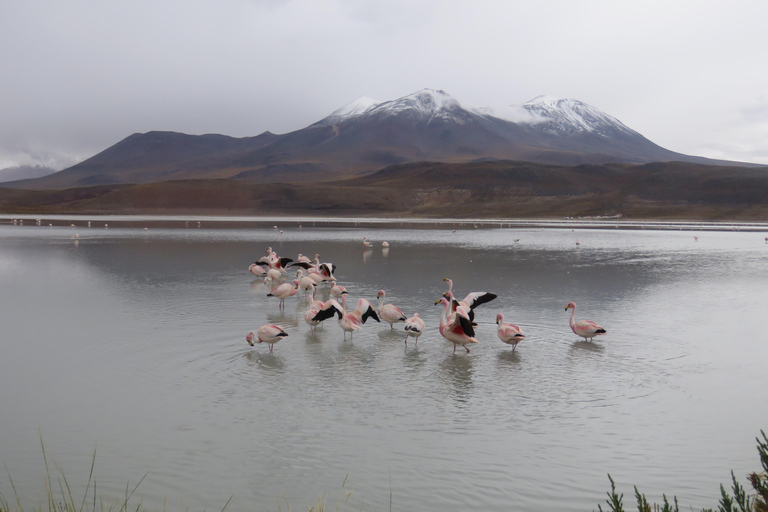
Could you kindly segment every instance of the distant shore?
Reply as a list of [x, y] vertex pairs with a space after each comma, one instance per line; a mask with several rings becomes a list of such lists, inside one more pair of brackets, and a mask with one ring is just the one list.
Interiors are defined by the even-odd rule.
[[743, 231], [768, 231], [768, 222], [672, 220], [648, 219], [597, 218], [529, 219], [439, 219], [417, 218], [367, 217], [263, 216], [168, 215], [44, 215], [22, 214], [16, 215], [0, 214], [0, 226], [5, 225], [53, 227], [65, 227], [69, 226], [99, 228], [111, 227], [136, 228], [193, 229], [276, 229], [280, 231], [308, 228], [326, 228], [349, 229], [361, 227], [380, 229], [449, 229], [548, 228], [613, 229], [639, 230], [644, 229], [668, 230]]

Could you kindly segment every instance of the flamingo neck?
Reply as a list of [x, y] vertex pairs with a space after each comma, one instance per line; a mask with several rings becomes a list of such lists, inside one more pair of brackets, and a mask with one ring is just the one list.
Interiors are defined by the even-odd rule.
[[441, 314], [440, 320], [439, 329], [442, 333], [442, 331], [445, 327], [447, 324], [447, 313], [450, 306], [450, 303], [445, 299], [443, 299], [444, 308]]
[[572, 329], [575, 323], [575, 305], [572, 309], [572, 314], [571, 312], [570, 321], [569, 323], [570, 325]]

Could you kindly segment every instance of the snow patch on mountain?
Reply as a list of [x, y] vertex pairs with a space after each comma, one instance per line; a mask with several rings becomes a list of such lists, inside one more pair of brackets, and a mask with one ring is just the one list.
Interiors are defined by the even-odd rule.
[[552, 133], [571, 134], [579, 132], [589, 132], [605, 136], [610, 135], [611, 130], [633, 134], [638, 134], [633, 130], [627, 127], [617, 119], [583, 102], [573, 99], [565, 99], [546, 96], [539, 96], [520, 106], [531, 115], [531, 124], [545, 124], [544, 129]]
[[329, 115], [328, 118], [342, 118], [359, 116], [382, 103], [365, 96], [360, 96], [360, 97], [336, 110]]
[[377, 117], [382, 118], [393, 116], [404, 116], [413, 120], [430, 122], [436, 119], [451, 121], [462, 124], [466, 121], [467, 112], [461, 106], [458, 101], [442, 90], [424, 89], [395, 100], [379, 102], [366, 97], [362, 97], [336, 110], [332, 114], [320, 121], [315, 125], [333, 125], [356, 119]]

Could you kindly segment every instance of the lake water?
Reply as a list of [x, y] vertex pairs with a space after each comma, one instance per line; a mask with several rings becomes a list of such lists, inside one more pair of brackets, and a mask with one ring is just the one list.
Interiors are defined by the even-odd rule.
[[[116, 501], [145, 476], [131, 500], [151, 509], [220, 510], [232, 495], [232, 511], [306, 509], [324, 495], [329, 510], [381, 510], [590, 511], [604, 501], [610, 472], [629, 504], [635, 483], [653, 502], [675, 493], [684, 509], [716, 506], [720, 483], [729, 485], [731, 469], [745, 485], [747, 473], [760, 468], [754, 437], [768, 427], [768, 343], [765, 325], [768, 285], [766, 232], [557, 228], [452, 229], [286, 228], [282, 236], [272, 229], [99, 229], [2, 225], [0, 231], [0, 456], [24, 503], [44, 503], [42, 437], [47, 455], [62, 468], [76, 497], [82, 496], [94, 453], [97, 495]], [[312, 335], [302, 316], [307, 304], [295, 296], [287, 299], [284, 313], [248, 267], [269, 245], [283, 256], [314, 255], [337, 265], [336, 277], [349, 291], [352, 305], [362, 296], [374, 303], [379, 288], [408, 315], [419, 311], [428, 331], [405, 350], [402, 327], [368, 322], [349, 342], [333, 319]], [[433, 304], [446, 289], [445, 277], [453, 278], [458, 297], [483, 289], [499, 296], [476, 310], [478, 345], [456, 351], [437, 331], [441, 307]], [[588, 344], [569, 331], [566, 303], [577, 302], [577, 319], [595, 319], [609, 334]], [[245, 334], [265, 323], [282, 324], [291, 334], [269, 354], [266, 345], [247, 346]], [[522, 327], [527, 336], [514, 352], [496, 338], [496, 312]], [[0, 493], [14, 501], [8, 477], [0, 478]], [[373, 250], [362, 249], [363, 235], [375, 242]]]

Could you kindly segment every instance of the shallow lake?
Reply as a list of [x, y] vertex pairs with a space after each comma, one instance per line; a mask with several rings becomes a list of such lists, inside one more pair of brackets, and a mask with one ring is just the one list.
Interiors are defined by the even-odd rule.
[[[131, 501], [150, 509], [220, 510], [232, 495], [231, 511], [306, 509], [323, 495], [330, 510], [388, 510], [589, 511], [604, 503], [609, 472], [631, 505], [634, 484], [653, 501], [676, 493], [682, 508], [715, 507], [721, 483], [729, 485], [731, 469], [744, 485], [746, 473], [760, 469], [754, 438], [768, 428], [768, 343], [765, 326], [768, 284], [766, 232], [535, 228], [465, 229], [285, 228], [283, 235], [272, 229], [99, 229], [0, 225], [0, 457], [24, 504], [44, 503], [42, 438], [47, 456], [61, 467], [76, 497], [82, 497], [94, 454], [97, 496], [118, 501], [143, 478]], [[290, 297], [283, 313], [263, 283], [246, 270], [270, 245], [281, 256], [314, 255], [337, 265], [336, 278], [349, 290], [351, 305], [362, 297], [375, 304], [379, 288], [408, 315], [418, 311], [427, 324], [427, 333], [404, 348], [402, 325], [369, 322], [347, 342], [335, 320], [327, 321], [313, 336], [303, 320], [306, 300]], [[476, 310], [478, 345], [456, 351], [437, 331], [441, 307], [433, 304], [447, 288], [443, 278], [452, 278], [458, 297], [481, 289], [499, 296]], [[609, 333], [589, 344], [570, 332], [565, 304], [577, 303], [576, 318], [598, 321]], [[245, 334], [265, 323], [282, 324], [290, 334], [269, 353], [266, 345], [247, 346]], [[515, 352], [496, 338], [495, 316], [499, 312], [527, 333]], [[0, 479], [0, 493], [14, 501], [8, 476]], [[361, 245], [365, 235], [375, 244], [369, 251]]]

